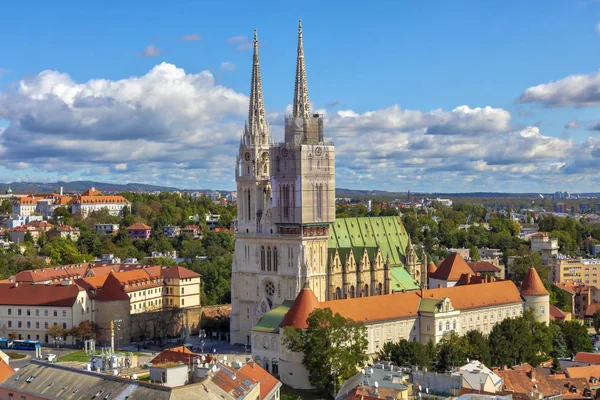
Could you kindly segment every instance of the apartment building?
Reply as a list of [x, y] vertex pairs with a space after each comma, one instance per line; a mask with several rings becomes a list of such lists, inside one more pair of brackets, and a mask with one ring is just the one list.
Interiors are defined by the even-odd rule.
[[600, 288], [600, 259], [571, 258], [564, 256], [559, 256], [552, 259], [550, 265], [549, 279], [553, 282], [566, 282], [570, 281]]
[[545, 232], [539, 232], [530, 236], [530, 242], [531, 250], [539, 253], [541, 257], [543, 265], [549, 265], [551, 261], [554, 257], [558, 256], [559, 250], [558, 239], [554, 238], [550, 238]]
[[[39, 285], [31, 285], [15, 283], [0, 283], [0, 336], [5, 337], [12, 334], [19, 339], [37, 340], [43, 343], [53, 343], [53, 338], [48, 337], [47, 332], [49, 327], [55, 325], [67, 330], [79, 325], [84, 320], [92, 320], [91, 307], [91, 301], [85, 290], [67, 279], [57, 284]], [[75, 344], [75, 338], [69, 337], [65, 340], [70, 344]]]

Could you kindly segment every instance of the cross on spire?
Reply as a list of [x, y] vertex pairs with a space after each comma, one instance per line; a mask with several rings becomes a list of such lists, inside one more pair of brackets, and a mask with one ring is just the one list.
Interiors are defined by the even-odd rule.
[[268, 141], [268, 127], [266, 123], [262, 86], [260, 71], [258, 47], [257, 31], [255, 28], [254, 33], [254, 48], [252, 74], [251, 83], [249, 108], [248, 123], [249, 135], [255, 137], [255, 143], [261, 143], [266, 144]]
[[306, 74], [304, 55], [303, 42], [302, 20], [299, 20], [298, 37], [298, 49], [295, 86], [293, 108], [293, 117], [300, 118], [310, 118], [310, 106], [308, 96], [308, 92]]

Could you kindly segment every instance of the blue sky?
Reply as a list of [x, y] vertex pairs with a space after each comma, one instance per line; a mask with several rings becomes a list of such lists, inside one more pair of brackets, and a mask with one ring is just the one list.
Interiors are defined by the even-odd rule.
[[[599, 52], [600, 48], [600, 1], [566, 1], [333, 2], [215, 2], [63, 2], [51, 4], [24, 1], [4, 5], [0, 21], [0, 166], [0, 181], [27, 180], [84, 179], [145, 182], [192, 188], [234, 188], [233, 163], [247, 107], [252, 53], [248, 45], [254, 28], [258, 28], [264, 96], [274, 139], [282, 139], [281, 119], [292, 99], [298, 17], [302, 18], [310, 98], [313, 108], [326, 113], [326, 132], [337, 144], [337, 187], [424, 191], [591, 191], [600, 181], [600, 131], [594, 130], [600, 102]], [[85, 106], [75, 100], [85, 96]]]

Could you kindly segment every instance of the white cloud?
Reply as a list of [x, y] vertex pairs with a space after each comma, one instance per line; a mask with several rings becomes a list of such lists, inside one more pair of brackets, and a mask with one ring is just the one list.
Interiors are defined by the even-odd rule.
[[[67, 74], [56, 71], [46, 71], [20, 81], [13, 90], [0, 93], [0, 116], [10, 123], [0, 134], [0, 168], [22, 169], [18, 176], [60, 176], [128, 182], [135, 181], [193, 188], [234, 188], [233, 172], [238, 144], [247, 110], [247, 96], [217, 84], [211, 72], [188, 73], [172, 64], [161, 63], [142, 76], [118, 80], [98, 79], [77, 83]], [[514, 127], [509, 112], [501, 108], [462, 106], [449, 110], [438, 109], [427, 111], [403, 109], [398, 104], [385, 108], [364, 112], [349, 109], [319, 110], [324, 114], [326, 136], [336, 143], [337, 186], [395, 190], [460, 191], [530, 191], [554, 186], [558, 175], [565, 184], [578, 177], [577, 185], [598, 183], [597, 170], [600, 165], [600, 141], [591, 139], [579, 145], [571, 139], [547, 136], [536, 126]], [[276, 142], [283, 138], [283, 118], [292, 112], [289, 104], [284, 110], [269, 113], [268, 117]]]
[[152, 44], [148, 46], [141, 52], [137, 54], [141, 57], [155, 57], [165, 52], [164, 50], [160, 49], [156, 46], [156, 45]]
[[227, 39], [227, 43], [233, 44], [236, 43], [244, 42], [248, 41], [248, 38], [245, 36], [234, 36]]
[[600, 23], [599, 23], [597, 25], [596, 23], [595, 29], [596, 27], [596, 32], [600, 34]]
[[543, 84], [528, 88], [522, 93], [518, 100], [520, 103], [536, 102], [548, 107], [577, 107], [596, 106], [600, 105], [600, 70], [594, 73], [579, 75], [571, 75], [556, 81]]
[[230, 72], [235, 70], [235, 64], [231, 62], [222, 62], [220, 66], [221, 68], [221, 70], [230, 71]]
[[581, 127], [580, 122], [574, 119], [567, 122], [564, 127], [566, 129], [577, 129]]
[[236, 50], [241, 51], [249, 50], [253, 48], [253, 42], [247, 42], [239, 45]]
[[195, 33], [194, 34], [186, 35], [183, 36], [178, 40], [183, 41], [197, 41], [201, 38], [199, 34]]

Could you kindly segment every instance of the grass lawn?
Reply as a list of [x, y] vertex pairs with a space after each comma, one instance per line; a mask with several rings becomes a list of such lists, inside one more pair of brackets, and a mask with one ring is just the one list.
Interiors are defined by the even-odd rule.
[[26, 354], [18, 353], [13, 351], [9, 351], [5, 353], [7, 355], [11, 358], [10, 359], [16, 360], [18, 359], [22, 359], [26, 357]]
[[281, 388], [280, 396], [281, 400], [296, 400], [300, 399], [305, 400], [325, 400], [326, 398], [314, 392], [310, 391], [306, 391], [294, 389], [288, 386], [283, 384]]
[[58, 362], [89, 362], [90, 360], [90, 355], [85, 353], [85, 351], [76, 351], [63, 355], [58, 358]]

